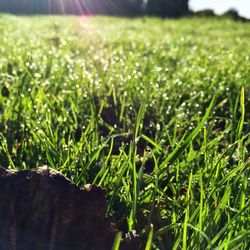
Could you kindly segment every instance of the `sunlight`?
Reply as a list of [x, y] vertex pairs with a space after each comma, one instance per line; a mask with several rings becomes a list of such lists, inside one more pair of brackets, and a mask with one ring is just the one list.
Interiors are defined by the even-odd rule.
[[108, 15], [123, 16], [132, 14], [133, 15], [137, 15], [134, 13], [139, 13], [138, 8], [138, 3], [141, 1], [142, 4], [147, 2], [142, 0], [134, 1], [112, 0], [38, 0], [20, 1], [20, 3], [16, 0], [8, 4], [4, 4], [0, 2], [0, 11], [3, 10], [7, 12], [23, 14], [54, 14], [85, 15]]
[[56, 1], [48, 0], [48, 12], [51, 14], [79, 14], [88, 13], [88, 6], [86, 6], [85, 1], [79, 0], [69, 0], [71, 1], [65, 0], [58, 0]]
[[72, 1], [64, 0], [58, 0], [56, 1], [48, 0], [47, 4], [47, 8], [48, 13], [53, 14], [77, 14], [84, 15], [103, 14], [118, 15], [122, 14], [123, 9], [121, 1], [120, 3], [116, 1], [116, 2], [112, 0], [105, 1], [91, 0], [70, 0]]
[[61, 13], [65, 14], [65, 7], [64, 0], [60, 0], [59, 2], [61, 10]]

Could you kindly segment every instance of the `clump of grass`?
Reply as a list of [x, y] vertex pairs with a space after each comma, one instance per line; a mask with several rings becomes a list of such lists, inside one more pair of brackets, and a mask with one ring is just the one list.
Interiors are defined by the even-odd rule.
[[[115, 216], [120, 230], [125, 231], [136, 230], [142, 239], [142, 249], [248, 249], [250, 234], [249, 197], [249, 161], [250, 139], [249, 135], [250, 107], [249, 83], [250, 69], [249, 25], [226, 20], [188, 19], [174, 20], [108, 18], [100, 17], [85, 19], [70, 17], [18, 17], [2, 15], [0, 19], [0, 88], [1, 92], [0, 99], [0, 158], [2, 166], [19, 169], [26, 169], [47, 164], [65, 174], [79, 187], [91, 182], [107, 189], [108, 214]], [[113, 249], [119, 248], [121, 234], [118, 234]]]

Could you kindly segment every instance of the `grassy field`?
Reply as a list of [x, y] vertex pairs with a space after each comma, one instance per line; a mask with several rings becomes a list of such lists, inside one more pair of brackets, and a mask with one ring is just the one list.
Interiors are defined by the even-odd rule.
[[250, 157], [250, 25], [222, 19], [198, 19], [166, 20], [144, 18], [131, 20], [125, 19], [98, 17], [20, 17], [0, 15], [0, 165], [15, 169], [29, 169], [46, 164], [60, 171], [81, 188], [88, 183], [99, 185], [107, 190], [108, 214], [114, 216], [120, 229], [125, 232], [135, 230], [140, 235], [143, 249], [180, 249], [249, 249], [250, 245]]

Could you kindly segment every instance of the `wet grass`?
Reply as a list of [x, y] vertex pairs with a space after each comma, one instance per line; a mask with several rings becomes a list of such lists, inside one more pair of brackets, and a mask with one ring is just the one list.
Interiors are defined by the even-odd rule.
[[[2, 166], [18, 169], [32, 168], [46, 164], [60, 171], [81, 187], [90, 182], [107, 189], [108, 213], [116, 218], [119, 228], [125, 232], [136, 230], [142, 240], [142, 249], [241, 249], [248, 249], [250, 240], [249, 182], [250, 120], [250, 25], [227, 20], [193, 19], [183, 19], [178, 21], [153, 19], [125, 19], [97, 17], [18, 17], [2, 15], [0, 19], [0, 133], [0, 160]], [[121, 235], [118, 235], [114, 249], [118, 249]]]

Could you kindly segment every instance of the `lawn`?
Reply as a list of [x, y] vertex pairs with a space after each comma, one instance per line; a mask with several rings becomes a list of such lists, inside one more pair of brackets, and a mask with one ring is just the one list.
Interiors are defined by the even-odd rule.
[[91, 182], [107, 190], [108, 214], [115, 217], [119, 229], [125, 232], [135, 230], [140, 235], [143, 249], [151, 249], [170, 249], [247, 249], [250, 245], [250, 86], [250, 24], [221, 19], [194, 18], [175, 20], [167, 20], [148, 18], [131, 19], [100, 17], [18, 17], [0, 14], [0, 165], [14, 169], [30, 169], [46, 164], [64, 174], [80, 187]]

